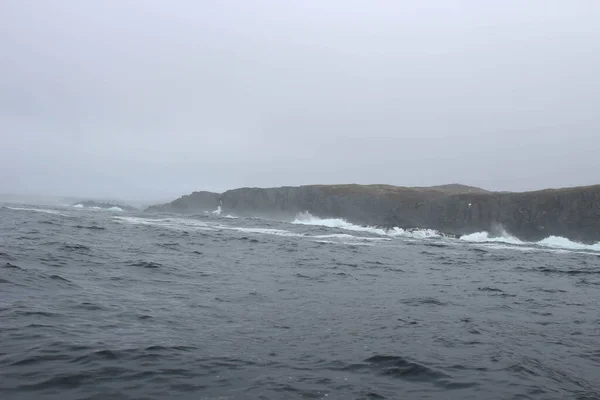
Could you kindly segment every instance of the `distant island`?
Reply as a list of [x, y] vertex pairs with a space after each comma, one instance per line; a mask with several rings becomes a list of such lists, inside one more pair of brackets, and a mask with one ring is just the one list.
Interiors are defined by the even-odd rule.
[[307, 212], [319, 218], [341, 218], [356, 224], [385, 227], [414, 228], [427, 228], [455, 234], [468, 234], [481, 231], [493, 231], [499, 227], [523, 240], [539, 240], [551, 236], [561, 236], [576, 241], [587, 243], [600, 241], [600, 185], [524, 192], [493, 192], [475, 187], [457, 184], [427, 187], [405, 187], [386, 185], [311, 185], [295, 187], [260, 188], [239, 188], [222, 193], [196, 192], [181, 197], [169, 203], [148, 207], [147, 212], [198, 213], [216, 210], [219, 206], [224, 213], [240, 216], [253, 216], [285, 220], [293, 219], [298, 213]]
[[137, 211], [137, 209], [133, 207], [125, 205], [107, 202], [102, 202], [90, 200], [82, 201], [73, 203], [72, 206], [78, 208], [84, 208], [99, 209], [117, 211]]

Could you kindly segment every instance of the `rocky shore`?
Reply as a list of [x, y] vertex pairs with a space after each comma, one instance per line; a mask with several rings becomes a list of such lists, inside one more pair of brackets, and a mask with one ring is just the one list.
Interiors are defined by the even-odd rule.
[[481, 231], [492, 232], [500, 228], [523, 240], [533, 241], [552, 236], [561, 236], [573, 240], [587, 243], [600, 241], [600, 185], [525, 192], [491, 192], [478, 188], [458, 184], [430, 187], [402, 187], [386, 185], [351, 185], [314, 185], [294, 187], [262, 188], [241, 188], [227, 191], [223, 193], [195, 192], [167, 204], [149, 207], [146, 211], [185, 213], [197, 213], [216, 210], [220, 206], [224, 213], [240, 216], [251, 216], [287, 220], [293, 219], [298, 213], [307, 212], [319, 218], [342, 218], [351, 223], [374, 226], [409, 228], [427, 228], [457, 234], [468, 234]]

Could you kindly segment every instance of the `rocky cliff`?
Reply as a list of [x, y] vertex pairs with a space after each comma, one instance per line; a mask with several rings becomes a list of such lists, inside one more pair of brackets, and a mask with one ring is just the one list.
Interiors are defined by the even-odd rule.
[[212, 211], [216, 210], [220, 203], [221, 194], [203, 191], [198, 192], [194, 192], [188, 195], [184, 195], [170, 203], [160, 205], [150, 206], [145, 210], [149, 212], [164, 212], [187, 213], [201, 213], [205, 211]]
[[524, 240], [539, 240], [552, 235], [566, 237], [572, 240], [587, 242], [600, 241], [600, 185], [593, 186], [518, 193], [498, 193], [461, 185], [450, 185], [422, 188], [412, 188], [383, 185], [313, 185], [309, 186], [270, 188], [242, 188], [228, 191], [222, 194], [203, 192], [188, 195], [153, 210], [177, 212], [213, 211], [221, 204], [224, 212], [244, 216], [258, 216], [280, 219], [291, 219], [301, 212], [307, 211], [317, 217], [342, 218], [357, 224], [407, 228], [421, 227], [459, 234], [466, 234], [481, 231], [491, 231], [499, 227]]

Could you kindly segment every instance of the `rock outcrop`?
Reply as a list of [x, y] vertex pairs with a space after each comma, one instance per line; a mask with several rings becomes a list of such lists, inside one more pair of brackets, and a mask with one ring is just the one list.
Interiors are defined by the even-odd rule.
[[188, 195], [184, 195], [170, 203], [160, 205], [150, 206], [145, 210], [149, 212], [163, 212], [186, 213], [201, 213], [207, 211], [212, 211], [216, 210], [220, 203], [221, 194], [204, 191], [194, 192]]
[[523, 240], [539, 240], [549, 236], [562, 236], [575, 241], [588, 242], [600, 242], [600, 185], [517, 193], [488, 192], [482, 189], [460, 185], [449, 185], [421, 188], [413, 188], [384, 185], [310, 185], [312, 186], [268, 188], [242, 188], [228, 191], [222, 194], [203, 192], [191, 194], [154, 210], [182, 212], [212, 211], [221, 205], [224, 212], [242, 216], [256, 216], [277, 219], [293, 219], [298, 213], [307, 211], [315, 216], [323, 218], [342, 218], [352, 223], [377, 226], [409, 228], [428, 228], [459, 234], [466, 234], [482, 231], [494, 231], [498, 226]]

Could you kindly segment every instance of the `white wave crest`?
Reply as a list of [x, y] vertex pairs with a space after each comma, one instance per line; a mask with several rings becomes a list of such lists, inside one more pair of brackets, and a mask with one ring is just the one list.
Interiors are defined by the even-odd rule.
[[85, 207], [81, 204], [76, 204], [72, 206], [75, 208], [83, 208]]
[[212, 215], [218, 216], [221, 215], [222, 211], [222, 209], [220, 205], [219, 205], [217, 209], [216, 210], [212, 212]]
[[330, 234], [326, 235], [321, 235], [309, 236], [316, 239], [343, 239], [348, 240], [369, 241], [389, 241], [393, 239], [388, 238], [370, 237], [366, 237], [356, 236], [348, 234]]
[[[561, 250], [579, 250], [600, 252], [600, 242], [592, 245], [575, 242], [563, 237], [557, 236], [550, 236], [537, 242], [525, 242], [503, 231], [500, 236], [492, 236], [487, 232], [484, 231], [462, 236], [461, 235], [460, 240], [477, 243], [501, 243], [520, 246], [521, 245], [536, 246], [547, 248]], [[535, 248], [527, 248], [533, 250]], [[510, 247], [514, 249], [516, 247]]]
[[124, 210], [122, 208], [118, 207], [114, 206], [116, 207], [111, 207], [107, 209], [108, 211], [119, 212], [123, 212]]
[[121, 222], [136, 225], [144, 225], [155, 226], [179, 231], [191, 229], [213, 231], [216, 230], [207, 224], [193, 219], [173, 218], [156, 219], [133, 217], [114, 217], [115, 220]]
[[566, 249], [571, 250], [586, 250], [600, 252], [600, 242], [592, 245], [587, 245], [582, 243], [574, 242], [566, 238], [562, 237], [554, 236], [550, 236], [536, 243], [540, 246], [552, 248]]
[[301, 225], [306, 225], [321, 226], [360, 232], [365, 232], [380, 235], [387, 235], [387, 232], [383, 229], [372, 227], [355, 225], [344, 220], [343, 219], [333, 218], [322, 219], [314, 216], [307, 212], [297, 214], [295, 220], [291, 223]]
[[421, 229], [407, 230], [400, 228], [396, 227], [389, 231], [389, 235], [393, 236], [410, 238], [419, 239], [441, 238], [444, 236], [440, 232], [432, 229]]
[[251, 233], [273, 235], [279, 236], [294, 237], [303, 237], [304, 235], [284, 230], [267, 228], [252, 228], [234, 227], [218, 226], [222, 229], [232, 230], [247, 233]]
[[505, 243], [509, 244], [518, 245], [524, 244], [524, 242], [513, 236], [512, 236], [505, 232], [498, 236], [491, 236], [487, 231], [483, 231], [467, 235], [460, 236], [460, 240], [471, 242], [482, 243]]

